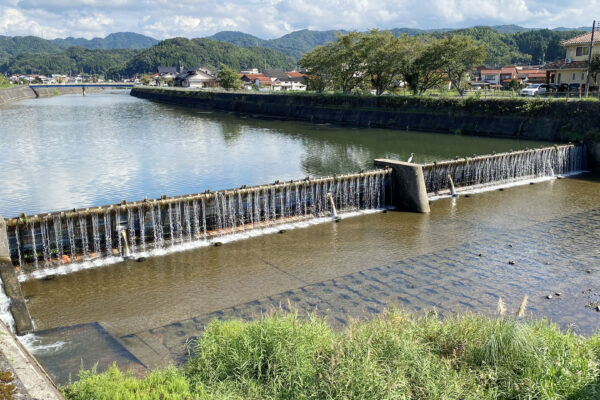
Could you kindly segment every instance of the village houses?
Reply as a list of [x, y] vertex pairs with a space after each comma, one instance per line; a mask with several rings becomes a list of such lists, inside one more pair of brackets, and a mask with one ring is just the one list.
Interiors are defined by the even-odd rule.
[[[567, 84], [571, 87], [579, 87], [584, 88], [586, 83], [586, 78], [589, 58], [590, 44], [592, 37], [592, 33], [590, 32], [564, 41], [561, 43], [566, 49], [566, 55], [565, 59], [548, 64], [544, 68], [547, 74], [548, 83]], [[595, 31], [592, 49], [592, 56], [600, 55], [600, 31]], [[594, 81], [594, 77], [591, 73], [589, 78], [590, 86], [598, 86], [600, 80], [600, 76], [596, 76]]]

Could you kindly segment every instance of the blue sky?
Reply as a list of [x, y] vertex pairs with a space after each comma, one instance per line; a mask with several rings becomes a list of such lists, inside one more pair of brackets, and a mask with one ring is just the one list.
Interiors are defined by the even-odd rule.
[[600, 19], [600, 0], [318, 0], [85, 0], [0, 0], [0, 35], [37, 35], [48, 39], [70, 36], [91, 38], [97, 36], [102, 37], [111, 32], [130, 31], [141, 33], [160, 39], [177, 36], [192, 37], [207, 36], [222, 30], [234, 30], [253, 34], [262, 38], [273, 38], [300, 29], [328, 30], [333, 29], [363, 30], [373, 28], [413, 27], [418, 28], [466, 27], [476, 25], [517, 24], [529, 27], [575, 27], [591, 25], [593, 18]]

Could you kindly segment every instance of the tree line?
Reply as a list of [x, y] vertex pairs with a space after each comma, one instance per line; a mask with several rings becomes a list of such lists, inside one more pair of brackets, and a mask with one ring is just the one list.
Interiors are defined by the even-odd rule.
[[467, 74], [477, 66], [483, 63], [486, 57], [486, 51], [484, 46], [475, 42], [472, 38], [458, 35], [451, 35], [440, 38], [429, 37], [425, 40], [407, 35], [396, 36], [390, 31], [373, 30], [367, 33], [353, 32], [339, 36], [336, 41], [318, 47], [304, 54], [299, 64], [308, 71], [308, 88], [320, 92], [327, 90], [346, 92], [373, 90], [377, 95], [396, 90], [403, 83], [415, 94], [443, 85], [447, 82], [462, 95], [467, 86]]

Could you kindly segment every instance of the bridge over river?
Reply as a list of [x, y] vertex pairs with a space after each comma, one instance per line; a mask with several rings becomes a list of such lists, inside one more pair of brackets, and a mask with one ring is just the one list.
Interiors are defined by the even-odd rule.
[[77, 87], [86, 88], [92, 88], [90, 87], [99, 88], [130, 88], [134, 86], [134, 83], [82, 83], [80, 84], [49, 84], [29, 85], [29, 87], [33, 89], [46, 88], [79, 88]]

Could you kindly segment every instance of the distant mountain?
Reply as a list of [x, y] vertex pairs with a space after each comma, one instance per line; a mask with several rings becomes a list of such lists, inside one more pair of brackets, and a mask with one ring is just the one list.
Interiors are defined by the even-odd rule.
[[46, 53], [22, 53], [12, 57], [7, 61], [0, 64], [0, 72], [9, 75], [14, 73], [25, 74], [106, 74], [109, 70], [125, 63], [142, 50], [131, 49], [88, 49], [81, 47], [69, 47], [69, 48], [58, 52]]
[[[569, 29], [557, 28], [553, 30], [521, 27], [517, 25], [497, 25], [495, 26], [479, 26], [461, 29], [450, 29], [446, 28], [434, 29], [397, 28], [389, 30], [396, 35], [407, 34], [411, 36], [429, 36], [440, 37], [450, 34], [458, 34], [468, 36], [485, 45], [487, 52], [486, 64], [495, 65], [541, 63], [551, 61], [564, 57], [564, 49], [560, 46], [560, 42], [582, 33], [587, 28], [579, 28]], [[331, 41], [335, 41], [336, 35], [348, 31], [322, 31], [300, 30], [275, 39], [266, 40], [245, 33], [228, 31], [220, 32], [207, 39], [232, 43], [242, 47], [255, 46], [277, 50], [297, 60], [306, 52], [317, 46], [323, 45]]]
[[235, 31], [222, 31], [206, 38], [213, 40], [226, 42], [242, 47], [266, 47], [265, 44], [268, 40], [261, 39], [252, 35], [241, 32]]
[[148, 48], [158, 43], [159, 41], [153, 38], [133, 32], [119, 32], [110, 34], [104, 38], [98, 38], [98, 37], [91, 39], [69, 37], [64, 39], [55, 39], [51, 41], [62, 48], [74, 46], [82, 47], [90, 49], [141, 49]]
[[12, 57], [28, 52], [43, 53], [56, 53], [61, 51], [60, 47], [50, 41], [33, 36], [20, 36], [14, 37], [4, 36], [0, 36], [0, 64], [1, 64], [7, 61]]
[[299, 59], [303, 54], [317, 46], [322, 45], [334, 40], [337, 33], [345, 33], [348, 31], [336, 31], [332, 30], [326, 31], [313, 31], [305, 29], [293, 32], [276, 39], [265, 40], [246, 33], [231, 31], [223, 31], [207, 38], [207, 39], [231, 43], [241, 47], [263, 47], [282, 52], [286, 55], [295, 59]]
[[572, 28], [558, 27], [553, 29], [553, 31], [584, 31], [591, 32], [591, 27], [586, 27]]
[[130, 76], [136, 74], [156, 72], [158, 66], [178, 66], [181, 61], [186, 68], [204, 67], [215, 70], [223, 64], [237, 70], [253, 68], [280, 68], [288, 70], [292, 69], [297, 65], [295, 60], [277, 51], [262, 47], [240, 47], [233, 44], [202, 38], [193, 39], [181, 38], [175, 38], [162, 41], [148, 49], [141, 51], [121, 67], [116, 68], [110, 71], [109, 76]]
[[33, 36], [0, 36], [0, 64], [6, 63], [12, 58], [28, 53], [57, 54], [70, 47], [81, 47], [89, 49], [139, 49], [148, 48], [158, 43], [158, 40], [140, 34], [129, 32], [112, 33], [104, 38], [83, 39], [85, 38], [72, 38], [48, 40]]

